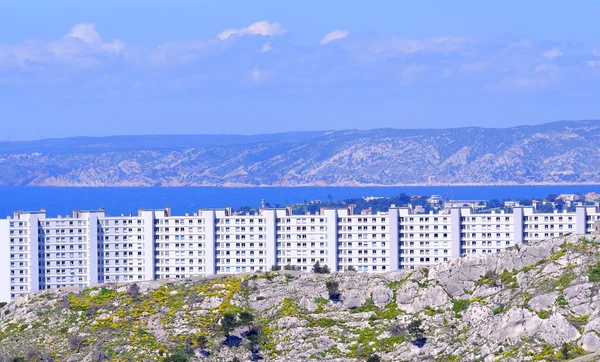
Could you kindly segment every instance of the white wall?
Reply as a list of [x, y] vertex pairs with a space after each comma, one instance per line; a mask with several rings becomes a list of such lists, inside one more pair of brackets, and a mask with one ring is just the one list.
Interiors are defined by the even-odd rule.
[[10, 249], [9, 220], [0, 220], [0, 302], [10, 302], [10, 298], [11, 294], [10, 289]]

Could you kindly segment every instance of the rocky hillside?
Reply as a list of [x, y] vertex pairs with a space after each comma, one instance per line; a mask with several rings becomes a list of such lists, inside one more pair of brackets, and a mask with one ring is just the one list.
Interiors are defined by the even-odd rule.
[[29, 142], [0, 142], [0, 185], [65, 186], [274, 186], [317, 185], [351, 186], [356, 185], [499, 184], [574, 183], [600, 183], [600, 121], [573, 121], [500, 129], [471, 128], [416, 130], [384, 129], [364, 131], [307, 132], [251, 136], [146, 136], [58, 139]]
[[0, 356], [6, 360], [22, 357], [34, 361], [132, 361], [245, 361], [250, 360], [287, 361], [530, 361], [593, 360], [600, 346], [600, 239], [568, 236], [516, 247], [499, 254], [477, 257], [466, 257], [428, 269], [399, 271], [378, 275], [357, 274], [353, 272], [336, 274], [274, 273], [177, 281], [148, 282], [133, 286], [104, 286], [83, 290], [46, 291], [22, 298], [0, 309]]

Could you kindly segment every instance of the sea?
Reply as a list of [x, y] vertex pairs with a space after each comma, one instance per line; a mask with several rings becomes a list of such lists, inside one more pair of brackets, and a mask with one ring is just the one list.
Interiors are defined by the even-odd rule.
[[0, 187], [0, 218], [5, 218], [16, 210], [33, 211], [45, 208], [49, 216], [71, 213], [73, 209], [84, 210], [96, 210], [103, 206], [109, 216], [132, 212], [136, 214], [139, 208], [154, 208], [159, 209], [170, 206], [174, 214], [193, 212], [201, 208], [222, 208], [228, 206], [235, 208], [243, 206], [260, 207], [262, 199], [274, 206], [282, 206], [314, 200], [344, 200], [350, 198], [373, 197], [389, 197], [404, 193], [411, 195], [427, 195], [438, 194], [447, 199], [469, 199], [473, 200], [541, 198], [551, 194], [600, 192], [600, 185], [544, 185], [540, 186], [413, 186], [391, 187], [258, 187], [254, 188], [204, 187], [128, 187], [124, 188], [110, 187]]

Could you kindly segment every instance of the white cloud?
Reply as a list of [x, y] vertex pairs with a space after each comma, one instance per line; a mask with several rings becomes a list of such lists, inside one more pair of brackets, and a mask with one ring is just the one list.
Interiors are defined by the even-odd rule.
[[533, 91], [543, 89], [553, 84], [554, 83], [553, 79], [548, 79], [540, 77], [510, 77], [504, 79], [498, 83], [487, 87], [489, 91], [506, 92]]
[[90, 44], [97, 43], [101, 41], [100, 35], [96, 32], [94, 24], [88, 23], [81, 23], [74, 26], [69, 34], [66, 35], [65, 38], [72, 38], [79, 39], [85, 42]]
[[271, 45], [270, 43], [264, 43], [260, 50], [260, 53], [265, 53], [270, 51], [274, 49]]
[[424, 65], [415, 65], [413, 66], [409, 66], [404, 69], [401, 74], [401, 77], [404, 83], [410, 83], [414, 80], [416, 75], [425, 71], [429, 68], [428, 67]]
[[320, 42], [321, 45], [324, 45], [333, 41], [339, 40], [345, 38], [350, 34], [347, 30], [334, 30], [323, 37]]
[[592, 52], [595, 56], [600, 57], [600, 49], [593, 49]]
[[0, 66], [9, 66], [27, 69], [36, 66], [37, 64], [53, 62], [66, 63], [80, 67], [90, 67], [102, 64], [102, 58], [120, 55], [125, 48], [125, 44], [120, 40], [116, 39], [111, 42], [104, 42], [95, 29], [94, 24], [82, 23], [74, 26], [69, 33], [61, 39], [46, 42], [38, 41], [28, 41], [18, 45], [0, 45]]
[[270, 72], [258, 69], [259, 68], [253, 68], [248, 74], [249, 78], [253, 81], [258, 83], [259, 82], [263, 82], [269, 79], [271, 75]]
[[588, 61], [584, 63], [588, 66], [596, 70], [600, 70], [600, 61], [596, 60], [592, 60], [594, 61]]
[[211, 42], [191, 41], [186, 42], [176, 42], [163, 44], [157, 47], [143, 57], [142, 62], [146, 59], [150, 64], [155, 65], [184, 64], [203, 59], [212, 54]]
[[543, 56], [549, 59], [553, 59], [561, 56], [564, 55], [558, 48], [554, 48], [550, 50], [544, 53], [543, 52]]
[[444, 36], [427, 39], [409, 39], [397, 37], [371, 42], [368, 45], [369, 52], [377, 54], [384, 53], [400, 54], [407, 55], [422, 52], [451, 53], [463, 49], [467, 43], [465, 39], [452, 36]]
[[479, 63], [474, 63], [464, 64], [460, 66], [459, 70], [464, 73], [475, 72], [479, 72], [485, 70], [489, 67], [489, 62], [481, 62]]
[[271, 23], [266, 21], [262, 21], [260, 22], [256, 22], [246, 27], [238, 29], [233, 28], [224, 30], [216, 36], [221, 40], [225, 40], [232, 36], [258, 35], [265, 36], [283, 35], [287, 32], [279, 23], [275, 22]]
[[553, 64], [544, 63], [539, 65], [535, 68], [535, 72], [538, 73], [554, 73], [558, 71], [559, 70], [558, 66], [557, 66]]
[[533, 42], [531, 40], [527, 39], [524, 39], [514, 42], [508, 44], [507, 48], [508, 50], [515, 49], [525, 49], [530, 48], [533, 46]]

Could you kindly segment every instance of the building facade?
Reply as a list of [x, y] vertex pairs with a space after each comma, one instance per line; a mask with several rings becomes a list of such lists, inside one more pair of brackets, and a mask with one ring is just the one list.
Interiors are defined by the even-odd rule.
[[536, 213], [532, 207], [515, 207], [511, 213], [497, 212], [481, 213], [469, 208], [455, 208], [438, 213], [416, 214], [409, 209], [392, 207], [386, 212], [371, 213], [367, 211], [357, 214], [351, 204], [347, 209], [323, 209], [316, 214], [294, 215], [291, 208], [279, 209], [262, 208], [258, 213], [236, 214], [229, 208], [214, 210], [203, 209], [180, 216], [172, 215], [170, 208], [159, 210], [139, 210], [137, 215], [108, 216], [103, 209], [94, 211], [74, 211], [71, 215], [48, 217], [45, 210], [33, 212], [15, 212], [13, 216], [0, 220], [0, 301], [9, 301], [21, 294], [61, 287], [84, 287], [100, 283], [129, 282], [166, 278], [184, 278], [196, 276], [264, 271], [275, 265], [283, 266], [290, 265], [308, 272], [317, 261], [335, 271], [342, 271], [352, 267], [359, 272], [384, 272], [392, 270], [426, 267], [463, 256], [494, 253], [518, 243], [545, 239], [571, 233], [582, 234], [598, 232], [600, 228], [600, 212], [597, 206], [578, 206], [575, 212]]

